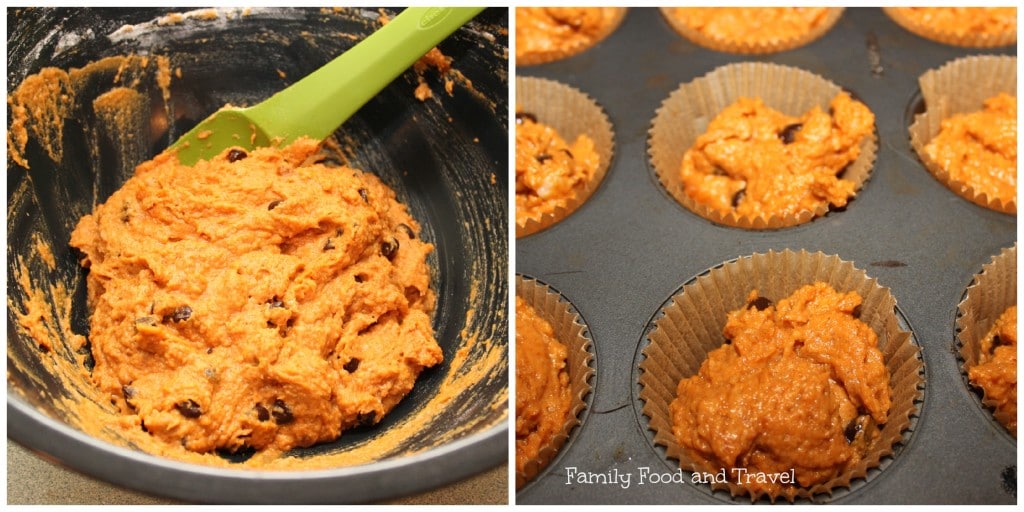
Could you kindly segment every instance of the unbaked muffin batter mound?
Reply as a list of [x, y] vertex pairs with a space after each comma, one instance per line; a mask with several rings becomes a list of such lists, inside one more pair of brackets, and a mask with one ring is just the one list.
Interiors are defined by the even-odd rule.
[[546, 54], [568, 56], [584, 47], [591, 45], [603, 36], [616, 18], [617, 8], [579, 7], [519, 7], [515, 9], [516, 21], [516, 59], [531, 58]]
[[[881, 426], [887, 422], [891, 403], [890, 379], [875, 331], [858, 317], [862, 299], [857, 292], [840, 293], [823, 282], [803, 286], [776, 304], [752, 291], [744, 308], [730, 312], [723, 333], [727, 342], [709, 353], [697, 374], [679, 381], [676, 398], [670, 405], [673, 433], [679, 445], [710, 473], [717, 473], [725, 467], [729, 479], [750, 489], [777, 496], [796, 486], [807, 488], [830, 481], [864, 458]], [[733, 468], [744, 468], [748, 474], [790, 474], [792, 481], [745, 480]]]
[[954, 34], [961, 36], [970, 35], [997, 35], [1016, 32], [1016, 7], [892, 7], [893, 10], [918, 26], [927, 27], [939, 32]]
[[600, 164], [600, 157], [596, 151], [594, 141], [585, 134], [581, 134], [570, 144], [553, 128], [540, 122], [532, 114], [519, 111], [516, 115], [516, 181], [516, 223], [523, 226], [529, 219], [540, 219], [543, 215], [555, 213], [556, 209], [569, 207], [586, 188], [594, 177]]
[[925, 147], [925, 153], [947, 172], [951, 179], [969, 185], [978, 194], [985, 194], [990, 198], [999, 200], [1008, 205], [1016, 199], [1017, 157], [1017, 98], [1004, 92], [985, 100], [983, 110], [957, 115], [942, 121], [940, 133]]
[[571, 396], [567, 363], [567, 347], [555, 338], [553, 327], [545, 320], [525, 301], [516, 296], [516, 469], [522, 473], [528, 462], [537, 458], [544, 447], [549, 445], [562, 428], [570, 412]]
[[1017, 394], [1017, 306], [1011, 306], [1002, 313], [981, 343], [978, 364], [968, 369], [970, 382], [983, 390], [986, 400], [993, 402], [999, 419], [1012, 434], [1016, 437]]
[[749, 218], [795, 215], [803, 211], [813, 211], [822, 206], [844, 207], [856, 191], [854, 182], [842, 178], [842, 171], [860, 156], [862, 140], [874, 131], [874, 115], [866, 106], [843, 91], [830, 102], [830, 112], [816, 107], [799, 117], [792, 117], [770, 108], [757, 98], [741, 98], [718, 114], [709, 124], [707, 130], [684, 155], [680, 172], [685, 194], [695, 201], [725, 215], [732, 213]]
[[713, 39], [738, 43], [761, 44], [800, 37], [826, 22], [828, 15], [828, 8], [788, 7], [685, 7], [672, 9], [672, 14], [683, 21], [693, 29]]
[[249, 153], [234, 148], [209, 161], [186, 168], [167, 152], [137, 167], [135, 176], [90, 215], [84, 217], [72, 234], [71, 245], [83, 253], [82, 265], [89, 269], [90, 341], [95, 362], [93, 381], [125, 415], [121, 426], [141, 428], [155, 438], [200, 453], [215, 451], [284, 450], [336, 439], [345, 428], [376, 423], [410, 391], [421, 371], [442, 361], [442, 353], [433, 336], [430, 317], [435, 304], [426, 259], [433, 246], [418, 239], [419, 226], [389, 188], [373, 175], [345, 167], [329, 167], [315, 162], [316, 142], [304, 138], [285, 148], [262, 148]]

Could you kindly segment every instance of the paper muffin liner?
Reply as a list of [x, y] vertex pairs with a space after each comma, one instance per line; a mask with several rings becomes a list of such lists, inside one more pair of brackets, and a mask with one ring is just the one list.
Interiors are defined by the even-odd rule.
[[1016, 30], [1011, 30], [1003, 33], [993, 34], [958, 34], [954, 32], [944, 31], [923, 23], [912, 17], [907, 16], [902, 8], [896, 7], [883, 7], [883, 11], [897, 24], [911, 33], [927, 39], [949, 45], [972, 48], [991, 48], [1011, 45], [1016, 42]]
[[[761, 62], [743, 62], [720, 67], [701, 77], [682, 85], [666, 98], [657, 111], [648, 134], [648, 152], [651, 163], [659, 180], [669, 194], [689, 210], [715, 223], [745, 229], [778, 229], [802, 224], [829, 213], [828, 204], [794, 214], [751, 217], [740, 216], [734, 212], [723, 214], [690, 198], [685, 192], [680, 171], [684, 155], [694, 144], [715, 116], [742, 97], [760, 97], [767, 106], [790, 116], [800, 117], [816, 105], [828, 112], [830, 102], [843, 89], [834, 83], [814, 74], [797, 68]], [[859, 157], [846, 168], [843, 178], [854, 183], [854, 198], [870, 177], [877, 152], [877, 130], [861, 142]]]
[[543, 230], [565, 218], [587, 200], [600, 184], [609, 169], [614, 153], [614, 134], [611, 122], [602, 107], [593, 99], [579, 90], [557, 81], [532, 77], [516, 77], [516, 109], [535, 115], [538, 121], [555, 129], [561, 137], [571, 144], [579, 135], [584, 134], [592, 139], [600, 161], [593, 177], [577, 195], [564, 206], [537, 217], [532, 217], [521, 223], [516, 223], [516, 237], [520, 238]]
[[671, 27], [678, 33], [690, 41], [700, 46], [721, 52], [740, 54], [770, 54], [794, 49], [808, 44], [821, 37], [831, 29], [839, 20], [843, 12], [843, 8], [829, 8], [825, 19], [809, 31], [792, 37], [763, 41], [753, 44], [744, 42], [713, 38], [691, 27], [680, 17], [676, 13], [677, 7], [660, 7], [662, 14]]
[[[890, 456], [911, 424], [911, 417], [918, 415], [923, 383], [920, 349], [911, 342], [911, 335], [900, 328], [895, 312], [895, 300], [889, 289], [883, 287], [849, 262], [842, 261], [838, 256], [787, 250], [739, 258], [708, 271], [683, 287], [663, 309], [648, 337], [650, 344], [643, 352], [640, 399], [644, 401], [643, 412], [650, 419], [649, 426], [655, 434], [654, 443], [665, 446], [668, 457], [678, 460], [681, 469], [692, 472], [714, 470], [718, 468], [702, 468], [677, 442], [673, 434], [669, 404], [675, 399], [679, 380], [696, 374], [709, 353], [727, 341], [723, 334], [728, 312], [744, 307], [749, 292], [756, 288], [760, 295], [776, 302], [790, 295], [801, 286], [824, 281], [840, 292], [857, 291], [863, 298], [861, 319], [876, 332], [889, 374], [892, 400], [888, 418], [861, 461], [833, 479], [810, 488], [786, 487], [779, 494], [791, 501], [799, 497], [810, 499], [815, 495], [850, 486], [854, 479], [866, 477], [870, 469], [878, 467], [884, 457]], [[749, 490], [734, 482], [710, 484], [713, 490], [726, 489], [734, 496], [750, 495], [752, 503], [765, 495], [774, 502], [779, 496]]]
[[528, 277], [516, 275], [516, 294], [534, 309], [539, 317], [549, 322], [553, 328], [554, 337], [568, 347], [566, 368], [568, 372], [572, 401], [566, 420], [558, 434], [546, 445], [542, 447], [536, 457], [526, 462], [523, 472], [516, 470], [516, 490], [520, 489], [544, 469], [556, 456], [569, 437], [573, 429], [580, 424], [580, 415], [586, 407], [585, 399], [592, 390], [590, 380], [595, 372], [591, 365], [593, 359], [592, 346], [589, 331], [580, 316], [569, 303], [560, 294], [543, 283]]
[[952, 61], [939, 68], [924, 73], [919, 79], [921, 93], [925, 103], [926, 111], [916, 115], [909, 129], [911, 145], [928, 171], [938, 180], [955, 193], [974, 203], [987, 208], [1005, 213], [1016, 214], [1017, 207], [1015, 198], [1008, 202], [992, 198], [963, 182], [952, 179], [939, 163], [929, 157], [923, 148], [940, 133], [942, 121], [955, 115], [983, 110], [985, 100], [1002, 92], [1016, 95], [1017, 79], [1016, 74], [1017, 58], [1009, 56], [969, 56]]
[[[1000, 316], [1006, 309], [1017, 304], [1017, 272], [1016, 268], [1017, 246], [1004, 249], [988, 263], [982, 266], [981, 272], [975, 275], [971, 284], [964, 293], [964, 297], [957, 307], [956, 329], [964, 381], [971, 388], [984, 391], [971, 385], [967, 376], [968, 369], [978, 364], [982, 341]], [[982, 402], [997, 421], [1005, 427], [1007, 421], [1015, 419], [995, 410], [995, 401], [983, 397]], [[1016, 437], [1016, 432], [1011, 433]]]
[[592, 38], [586, 42], [569, 48], [555, 49], [548, 51], [531, 53], [516, 57], [515, 62], [516, 66], [529, 66], [542, 64], [568, 58], [580, 53], [596, 45], [615, 31], [621, 24], [628, 10], [626, 7], [605, 7], [604, 27]]

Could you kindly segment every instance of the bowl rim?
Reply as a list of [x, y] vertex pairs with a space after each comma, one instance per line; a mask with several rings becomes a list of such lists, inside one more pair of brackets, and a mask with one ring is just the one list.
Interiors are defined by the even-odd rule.
[[116, 485], [151, 494], [190, 502], [284, 504], [368, 502], [413, 494], [454, 482], [499, 465], [508, 455], [508, 421], [500, 421], [488, 429], [410, 456], [345, 467], [293, 471], [225, 468], [195, 464], [161, 457], [115, 445], [91, 436], [39, 411], [8, 389], [7, 410], [7, 438], [64, 466]]

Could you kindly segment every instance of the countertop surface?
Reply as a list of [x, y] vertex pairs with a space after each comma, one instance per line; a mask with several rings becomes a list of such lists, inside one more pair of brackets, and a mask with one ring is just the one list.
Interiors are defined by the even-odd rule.
[[[12, 505], [60, 505], [83, 504], [132, 505], [164, 505], [185, 503], [161, 497], [144, 494], [100, 481], [45, 460], [15, 442], [7, 440], [7, 504]], [[382, 504], [404, 504], [421, 505], [444, 504], [508, 504], [508, 467], [506, 463], [470, 478], [432, 491], [382, 502]]]

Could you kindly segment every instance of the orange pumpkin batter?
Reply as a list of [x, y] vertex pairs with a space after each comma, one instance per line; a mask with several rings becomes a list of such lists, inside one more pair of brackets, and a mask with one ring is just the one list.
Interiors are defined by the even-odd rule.
[[551, 54], [565, 54], [589, 45], [604, 34], [616, 16], [617, 8], [581, 7], [516, 7], [516, 57], [520, 59], [529, 56]]
[[816, 107], [799, 118], [788, 116], [765, 106], [760, 99], [742, 98], [719, 113], [683, 157], [681, 175], [685, 193], [695, 201], [725, 214], [732, 212], [750, 218], [791, 215], [827, 204], [842, 208], [855, 193], [854, 183], [840, 177], [842, 171], [860, 155], [860, 142], [874, 131], [874, 116], [868, 108], [845, 93], [840, 93], [831, 102], [831, 114]]
[[1003, 93], [984, 101], [984, 109], [973, 113], [957, 115], [942, 121], [941, 131], [925, 148], [925, 152], [949, 174], [951, 179], [969, 185], [979, 194], [984, 193], [1007, 204], [1016, 200], [1017, 154], [1017, 97]]
[[586, 188], [598, 169], [600, 157], [596, 152], [593, 140], [581, 133], [570, 146], [553, 128], [539, 122], [530, 113], [516, 112], [516, 223], [521, 226], [529, 219], [537, 219], [569, 204]]
[[550, 443], [566, 422], [571, 404], [569, 378], [566, 368], [567, 348], [554, 337], [553, 329], [547, 321], [539, 317], [532, 307], [517, 295], [516, 305], [516, 470], [522, 472], [527, 462], [537, 457], [541, 449]]
[[[773, 306], [754, 291], [749, 295], [747, 307], [729, 313], [723, 335], [730, 341], [709, 353], [697, 375], [681, 380], [670, 409], [676, 441], [706, 470], [716, 474], [724, 468], [733, 482], [741, 475], [733, 468], [746, 468], [748, 475], [794, 475], [798, 486], [809, 487], [834, 478], [863, 457], [877, 432], [877, 425], [885, 424], [890, 406], [889, 376], [873, 330], [857, 318], [862, 298], [856, 292], [840, 293], [823, 283], [804, 286]], [[749, 489], [778, 495], [786, 484], [739, 481]]]
[[893, 7], [892, 10], [915, 25], [929, 27], [936, 31], [953, 34], [960, 36], [973, 35], [1000, 35], [1016, 31], [1016, 8], [1012, 7]]
[[996, 403], [996, 411], [1008, 430], [1016, 437], [1017, 391], [1017, 319], [1016, 306], [1011, 306], [999, 317], [990, 331], [982, 341], [978, 364], [968, 369], [969, 378], [972, 384], [984, 390], [985, 398]]
[[828, 8], [791, 7], [766, 7], [686, 8], [681, 7], [670, 10], [671, 14], [694, 30], [702, 33], [712, 39], [753, 45], [796, 38], [808, 33], [825, 22], [828, 14]]
[[92, 380], [125, 415], [123, 421], [147, 432], [154, 438], [202, 453], [214, 451], [287, 450], [337, 438], [344, 429], [379, 422], [412, 388], [420, 371], [443, 360], [430, 326], [434, 303], [426, 259], [433, 246], [418, 239], [419, 226], [377, 177], [345, 167], [333, 168], [314, 162], [315, 141], [302, 139], [287, 147], [226, 151], [211, 161], [185, 167], [169, 152], [140, 165], [130, 180], [75, 227], [70, 244], [85, 254], [81, 264], [89, 269], [90, 342], [95, 362]]

